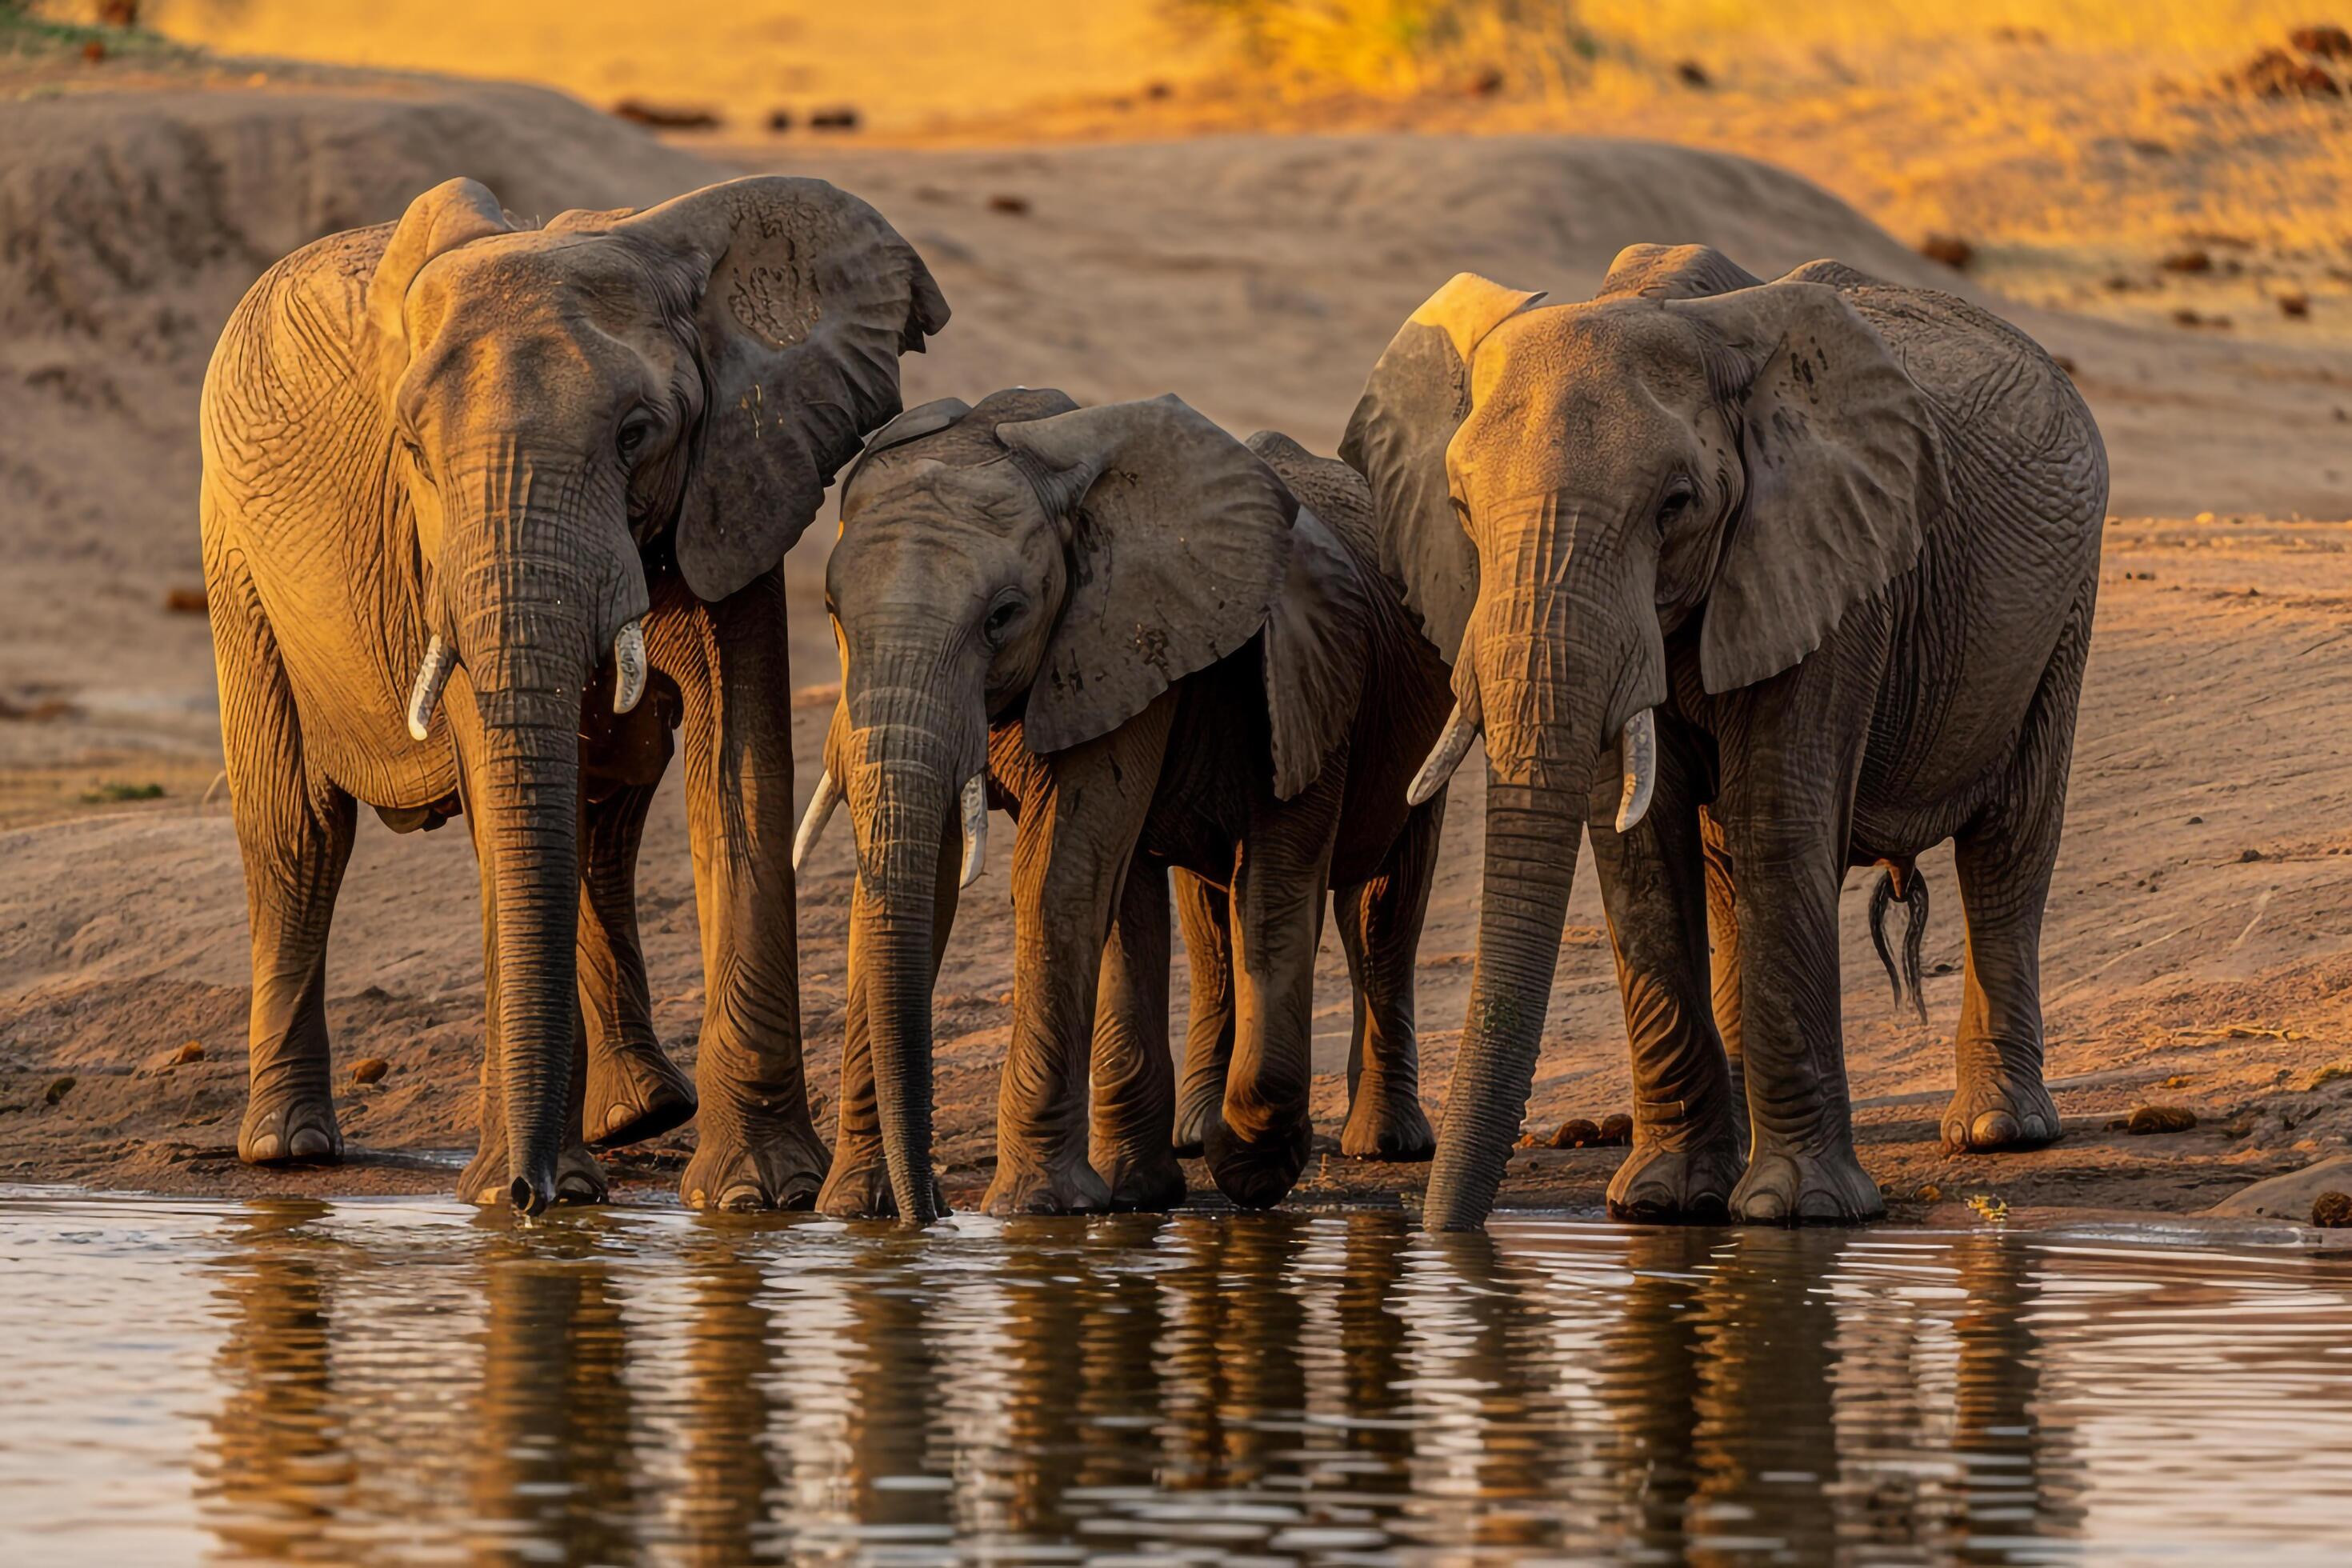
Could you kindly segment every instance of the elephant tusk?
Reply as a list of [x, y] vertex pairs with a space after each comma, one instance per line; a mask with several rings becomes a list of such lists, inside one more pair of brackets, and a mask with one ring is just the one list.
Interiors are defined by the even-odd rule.
[[614, 654], [616, 668], [613, 711], [616, 716], [628, 713], [640, 702], [646, 688], [647, 672], [647, 658], [645, 640], [640, 621], [633, 620], [624, 625], [614, 638]]
[[1654, 787], [1656, 766], [1655, 726], [1654, 710], [1643, 708], [1624, 724], [1619, 739], [1619, 759], [1623, 778], [1622, 794], [1615, 823], [1617, 833], [1629, 832], [1643, 820], [1651, 804]]
[[796, 872], [801, 870], [841, 800], [843, 793], [829, 769], [822, 773], [796, 834], [792, 854], [792, 866]]
[[444, 688], [456, 661], [454, 652], [437, 633], [432, 636], [414, 684], [406, 712], [406, 726], [413, 740], [421, 742], [428, 739], [430, 727]]
[[968, 888], [978, 879], [985, 867], [988, 830], [985, 770], [975, 773], [963, 788], [961, 798], [961, 817], [963, 854], [960, 888]]
[[1467, 713], [1464, 704], [1457, 700], [1444, 731], [1408, 788], [1408, 804], [1413, 806], [1420, 806], [1444, 788], [1466, 754], [1478, 731], [1478, 721]]

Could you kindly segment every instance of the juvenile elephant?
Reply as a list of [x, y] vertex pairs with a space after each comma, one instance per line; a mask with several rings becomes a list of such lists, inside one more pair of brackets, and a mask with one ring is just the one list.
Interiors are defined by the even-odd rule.
[[2076, 704], [2093, 615], [2107, 472], [2098, 431], [2065, 374], [2025, 335], [1964, 301], [1817, 261], [1766, 285], [1708, 248], [1636, 246], [1621, 254], [1594, 302], [1533, 309], [1538, 297], [1461, 274], [1423, 306], [1387, 348], [1354, 414], [1342, 453], [1370, 479], [1388, 564], [1454, 663], [1455, 714], [1415, 785], [1416, 797], [1441, 784], [1482, 731], [1489, 767], [1481, 930], [1472, 997], [1424, 1212], [1433, 1227], [1475, 1226], [1488, 1212], [1530, 1088], [1581, 826], [1590, 826], [1622, 984], [1636, 1096], [1636, 1146], [1609, 1188], [1612, 1211], [1648, 1219], [1723, 1213], [1749, 1221], [1860, 1220], [1884, 1208], [1853, 1153], [1841, 1030], [1836, 912], [1843, 872], [1955, 838], [1969, 942], [1957, 1092], [1941, 1121], [1948, 1147], [1982, 1150], [2052, 1140], [2059, 1122], [2042, 1079], [2038, 935], [2063, 812]]
[[877, 436], [845, 485], [842, 533], [828, 567], [829, 604], [844, 651], [845, 688], [804, 837], [845, 797], [858, 841], [841, 1124], [822, 1210], [931, 1218], [942, 1211], [930, 1163], [930, 990], [960, 884], [978, 871], [990, 802], [1014, 814], [1015, 982], [1012, 1044], [1002, 1080], [992, 1214], [1166, 1205], [1184, 1190], [1171, 1142], [1174, 1082], [1166, 1037], [1170, 868], [1192, 873], [1229, 907], [1233, 1029], [1221, 1103], [1202, 1131], [1217, 1184], [1242, 1205], [1267, 1206], [1287, 1193], [1307, 1155], [1313, 967], [1327, 888], [1339, 888], [1342, 929], [1361, 995], [1349, 1146], [1412, 1156], [1432, 1142], [1418, 1103], [1412, 1006], [1412, 956], [1442, 818], [1439, 800], [1408, 808], [1403, 785], [1444, 718], [1444, 673], [1372, 563], [1368, 494], [1345, 468], [1269, 434], [1244, 446], [1173, 397], [1080, 409], [1059, 392], [1019, 389], [914, 409]]
[[700, 1146], [682, 1182], [688, 1203], [764, 1207], [812, 1196], [824, 1161], [802, 1085], [792, 875], [787, 647], [778, 563], [865, 433], [898, 411], [898, 356], [945, 324], [948, 309], [919, 258], [869, 205], [819, 181], [760, 177], [715, 185], [643, 212], [567, 212], [539, 229], [518, 227], [480, 184], [455, 179], [417, 198], [399, 222], [325, 237], [270, 268], [237, 308], [214, 355], [202, 400], [203, 544], [235, 816], [246, 868], [252, 945], [251, 1079], [238, 1150], [253, 1163], [337, 1156], [324, 1002], [325, 942], [361, 801], [404, 831], [466, 816], [480, 863], [487, 1011], [480, 1148], [459, 1184], [467, 1198], [504, 1195], [533, 1214], [563, 1196], [600, 1196], [603, 1184], [580, 1141], [583, 1037], [596, 1037], [588, 1131], [612, 1142], [675, 1124], [695, 1106], [653, 1038], [635, 919], [633, 873], [640, 826], [682, 720], [708, 997], [699, 1056]]

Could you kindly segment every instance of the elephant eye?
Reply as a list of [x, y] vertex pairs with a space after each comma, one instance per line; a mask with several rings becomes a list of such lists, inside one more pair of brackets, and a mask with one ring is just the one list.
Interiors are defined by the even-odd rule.
[[1657, 517], [1661, 525], [1670, 524], [1682, 516], [1695, 499], [1695, 493], [1687, 479], [1677, 479], [1669, 489], [1660, 502]]
[[983, 631], [991, 645], [1000, 642], [1007, 630], [1019, 617], [1025, 606], [1019, 599], [1010, 599], [999, 604], [990, 611], [983, 623]]
[[620, 428], [616, 436], [616, 447], [620, 456], [625, 458], [632, 458], [641, 448], [651, 431], [652, 424], [650, 418], [636, 418], [625, 422]]

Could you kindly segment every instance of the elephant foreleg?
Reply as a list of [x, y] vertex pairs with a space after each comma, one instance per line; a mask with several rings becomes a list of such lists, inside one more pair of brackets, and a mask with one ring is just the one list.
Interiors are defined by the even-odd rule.
[[[864, 926], [866, 892], [861, 882], [853, 890], [836, 1133], [830, 1168], [815, 1205], [819, 1212], [835, 1218], [896, 1217], [898, 1210], [887, 1163], [874, 1071], [866, 963], [859, 951], [857, 933]], [[930, 979], [934, 986], [952, 930], [960, 889], [962, 845], [957, 824], [943, 826], [934, 893]], [[941, 1193], [936, 1205], [943, 1215], [948, 1207]]]
[[818, 1193], [830, 1158], [810, 1119], [803, 1076], [792, 844], [794, 833], [789, 693], [791, 689], [784, 598], [780, 568], [716, 605], [693, 603], [679, 585], [667, 584], [647, 626], [656, 666], [676, 672], [684, 702], [683, 752], [706, 991], [697, 1068], [698, 1148], [681, 1182], [681, 1195], [690, 1206], [737, 1209], [807, 1207]]
[[207, 548], [208, 592], [222, 703], [224, 751], [248, 902], [252, 988], [248, 1037], [248, 1100], [236, 1142], [240, 1159], [257, 1164], [336, 1160], [342, 1151], [331, 1086], [331, 1051], [324, 997], [326, 952], [333, 908], [354, 837], [355, 801], [310, 773], [305, 763], [299, 722], [272, 634], [237, 556]]
[[1608, 1201], [1612, 1215], [1642, 1222], [1723, 1220], [1742, 1164], [1741, 1125], [1709, 995], [1706, 876], [1691, 757], [1673, 725], [1662, 727], [1655, 794], [1645, 818], [1628, 834], [1613, 829], [1622, 783], [1612, 769], [1596, 783], [1589, 829], [1609, 925], [1625, 1015], [1634, 1094], [1633, 1150], [1610, 1184]]
[[1109, 1187], [1114, 1210], [1164, 1210], [1181, 1201], [1186, 1185], [1171, 1145], [1175, 1088], [1168, 1038], [1170, 920], [1168, 875], [1162, 864], [1138, 858], [1130, 863], [1102, 957], [1091, 1058], [1090, 1163]]
[[1434, 1137], [1420, 1100], [1415, 1023], [1415, 961], [1443, 827], [1444, 797], [1443, 792], [1413, 810], [1379, 871], [1367, 881], [1334, 892], [1335, 916], [1353, 984], [1355, 1015], [1348, 1063], [1349, 1110], [1340, 1141], [1341, 1152], [1355, 1158], [1422, 1162], [1434, 1154]]
[[691, 1084], [661, 1047], [652, 1024], [649, 988], [638, 931], [635, 879], [636, 857], [646, 816], [657, 785], [625, 785], [584, 808], [582, 866], [582, 905], [577, 942], [580, 1005], [589, 1030], [583, 1134], [592, 1148], [614, 1148], [659, 1136], [693, 1117], [697, 1103]]
[[1234, 1043], [1220, 1118], [1207, 1129], [1204, 1152], [1217, 1185], [1240, 1206], [1261, 1209], [1279, 1202], [1294, 1185], [1309, 1152], [1313, 985], [1328, 878], [1346, 770], [1343, 747], [1306, 791], [1286, 804], [1266, 800], [1253, 808], [1231, 885], [1235, 1000]]
[[1200, 1155], [1205, 1129], [1220, 1112], [1234, 1039], [1234, 1000], [1228, 894], [1225, 889], [1208, 884], [1193, 874], [1179, 869], [1172, 874], [1175, 904], [1186, 951], [1190, 985], [1186, 1049], [1179, 1083], [1172, 1143], [1180, 1158]]

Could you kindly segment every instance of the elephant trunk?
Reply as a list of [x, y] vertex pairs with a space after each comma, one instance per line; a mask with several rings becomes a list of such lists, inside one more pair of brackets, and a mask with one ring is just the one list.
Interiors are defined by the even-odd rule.
[[931, 1004], [935, 908], [941, 830], [959, 792], [951, 777], [947, 747], [926, 739], [868, 768], [852, 785], [853, 810], [860, 820], [860, 880], [864, 884], [853, 943], [868, 970], [867, 1005], [877, 1115], [895, 1204], [902, 1221], [926, 1226], [941, 1216], [932, 1166]]

